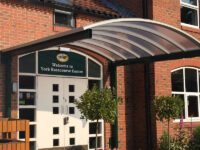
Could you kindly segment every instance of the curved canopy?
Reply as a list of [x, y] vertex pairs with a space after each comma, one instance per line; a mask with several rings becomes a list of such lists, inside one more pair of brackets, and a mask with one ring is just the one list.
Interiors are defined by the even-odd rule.
[[87, 26], [83, 27], [83, 30], [88, 30], [88, 29], [92, 30], [92, 37], [88, 39], [84, 39], [69, 43], [68, 44], [75, 46], [81, 47], [92, 51], [106, 57], [110, 60], [115, 62], [119, 61], [139, 59], [140, 58], [145, 58], [157, 56], [161, 56], [167, 54], [176, 54], [176, 53], [200, 50], [200, 42], [185, 32], [181, 30], [165, 24], [151, 20], [143, 19], [128, 18], [126, 19], [115, 19], [104, 21]]

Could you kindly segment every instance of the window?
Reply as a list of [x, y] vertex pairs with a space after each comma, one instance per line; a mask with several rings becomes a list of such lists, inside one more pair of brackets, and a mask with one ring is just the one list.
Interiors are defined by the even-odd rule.
[[59, 96], [57, 95], [53, 95], [53, 103], [59, 103]]
[[19, 111], [19, 118], [22, 119], [26, 119], [30, 121], [35, 121], [35, 109], [31, 108], [20, 108]]
[[69, 132], [70, 134], [75, 133], [75, 127], [69, 127]]
[[75, 138], [70, 138], [69, 141], [70, 145], [75, 145]]
[[69, 114], [75, 114], [75, 108], [73, 107], [69, 107]]
[[[96, 134], [96, 122], [92, 122], [90, 123], [89, 124], [89, 134]], [[100, 125], [102, 125], [99, 121], [98, 126], [98, 134], [101, 134], [102, 132], [102, 126]]]
[[69, 92], [75, 92], [75, 86], [73, 85], [69, 85]]
[[[89, 140], [89, 147], [90, 149], [94, 149], [96, 144], [96, 137], [90, 137]], [[102, 143], [101, 145], [102, 142], [102, 138], [101, 137], [97, 137], [97, 148], [101, 148], [102, 147]]]
[[59, 90], [59, 85], [57, 84], [53, 84], [52, 87], [53, 92], [58, 92]]
[[171, 73], [172, 89], [172, 95], [177, 96], [178, 96], [183, 100], [184, 104], [183, 116], [185, 119], [194, 118], [199, 118], [200, 120], [200, 87], [199, 89], [200, 81], [200, 69], [185, 67], [186, 68], [181, 68], [176, 70]]
[[57, 107], [53, 107], [53, 114], [59, 114], [59, 108]]
[[33, 76], [19, 76], [19, 88], [22, 89], [35, 89], [35, 77]]
[[63, 11], [59, 10], [55, 10], [54, 13], [54, 24], [57, 25], [72, 27], [74, 27], [74, 23], [73, 14], [70, 12]]
[[53, 132], [54, 136], [55, 134], [59, 134], [59, 127], [53, 127]]
[[73, 96], [69, 96], [69, 103], [74, 103], [75, 99], [75, 97]]
[[35, 93], [33, 92], [19, 92], [19, 105], [35, 105]]
[[30, 53], [32, 54], [29, 54], [20, 58], [19, 59], [19, 72], [28, 73], [35, 73], [36, 68], [35, 65], [36, 62], [35, 57], [35, 53]]
[[53, 146], [59, 146], [59, 139], [53, 139]]
[[185, 24], [199, 27], [199, 7], [198, 0], [181, 0], [181, 23]]

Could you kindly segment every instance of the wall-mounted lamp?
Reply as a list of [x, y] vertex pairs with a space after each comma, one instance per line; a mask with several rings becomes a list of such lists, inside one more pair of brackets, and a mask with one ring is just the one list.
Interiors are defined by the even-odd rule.
[[12, 91], [13, 93], [17, 92], [17, 84], [18, 83], [14, 82], [12, 84]]
[[71, 50], [70, 48], [64, 47], [59, 47], [59, 51], [68, 52], [72, 51]]

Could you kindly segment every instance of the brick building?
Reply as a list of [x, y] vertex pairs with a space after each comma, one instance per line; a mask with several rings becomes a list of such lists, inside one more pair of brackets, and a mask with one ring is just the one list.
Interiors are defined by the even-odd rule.
[[[52, 149], [70, 147], [94, 149], [94, 139], [93, 122], [80, 120], [80, 114], [73, 104], [74, 99], [78, 98], [85, 90], [96, 84], [102, 87], [107, 85], [116, 86], [118, 95], [123, 98], [123, 103], [118, 106], [118, 121], [113, 127], [101, 121], [100, 125], [101, 129], [99, 135], [99, 148], [107, 149], [111, 147], [123, 150], [141, 150], [152, 149], [163, 132], [164, 128], [162, 123], [156, 122], [150, 110], [150, 103], [154, 96], [175, 94], [182, 96], [185, 104], [184, 117], [185, 127], [189, 126], [192, 118], [193, 126], [198, 126], [200, 121], [199, 74], [200, 60], [198, 56], [200, 35], [199, 24], [199, 0], [193, 0], [189, 1], [185, 0], [178, 1], [160, 0], [129, 0], [125, 1], [103, 0], [69, 0], [65, 1], [59, 0], [54, 1], [50, 0], [27, 1], [19, 0], [0, 0], [0, 57], [1, 61], [0, 68], [0, 117], [23, 118], [30, 120], [30, 149]], [[147, 18], [151, 20], [139, 19], [122, 19], [93, 24], [99, 21], [123, 18]], [[179, 119], [170, 122], [175, 128], [178, 124]], [[23, 139], [24, 135], [19, 133], [18, 138]], [[62, 125], [64, 117], [66, 124]]]

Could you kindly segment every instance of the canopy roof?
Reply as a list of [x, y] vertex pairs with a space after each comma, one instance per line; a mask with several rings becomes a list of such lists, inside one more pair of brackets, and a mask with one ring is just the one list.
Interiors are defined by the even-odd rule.
[[81, 40], [70, 43], [72, 45], [77, 46], [88, 49], [104, 56], [113, 61], [117, 61], [133, 59], [138, 59], [142, 58], [162, 55], [189, 51], [200, 50], [200, 42], [185, 32], [171, 26], [158, 22], [150, 20], [142, 19], [114, 19], [97, 23], [84, 27], [84, 30], [91, 29], [92, 31], [92, 38], [88, 39]]
[[185, 32], [181, 30], [165, 24], [158, 22], [150, 20], [144, 19], [128, 18], [126, 19], [114, 19], [100, 22], [80, 28], [74, 29], [70, 31], [46, 38], [4, 50], [4, 52], [14, 52], [22, 50], [24, 53], [45, 48], [67, 44], [72, 46], [84, 48], [99, 54], [105, 57], [111, 61], [121, 64], [125, 62], [132, 61], [138, 61], [146, 59], [158, 58], [160, 60], [169, 56], [182, 57], [186, 56], [188, 54], [192, 54], [192, 56], [200, 55], [200, 42], [196, 39]]

